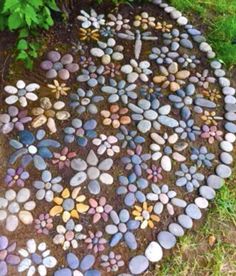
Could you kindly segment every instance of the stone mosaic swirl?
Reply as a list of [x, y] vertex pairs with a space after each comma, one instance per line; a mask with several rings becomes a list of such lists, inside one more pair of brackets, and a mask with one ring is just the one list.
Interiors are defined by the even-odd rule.
[[235, 89], [231, 86], [225, 70], [201, 32], [191, 25], [179, 11], [160, 0], [155, 0], [146, 6], [134, 8], [129, 14], [123, 10], [104, 14], [92, 9], [81, 10], [74, 23], [78, 30], [76, 43], [67, 45], [67, 52], [56, 45], [43, 56], [39, 66], [43, 81], [35, 75], [6, 84], [2, 93], [2, 111], [0, 115], [0, 130], [3, 141], [2, 146], [4, 174], [0, 192], [0, 276], [11, 275], [52, 275], [57, 276], [142, 275], [147, 271], [153, 272], [156, 265], [178, 241], [206, 212], [217, 191], [231, 175], [233, 145], [236, 139], [236, 106]]

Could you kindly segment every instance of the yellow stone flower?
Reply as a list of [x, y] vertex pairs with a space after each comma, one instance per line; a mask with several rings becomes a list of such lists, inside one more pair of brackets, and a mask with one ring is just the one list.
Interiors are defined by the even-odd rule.
[[70, 89], [68, 86], [67, 88], [65, 83], [61, 83], [61, 85], [57, 80], [53, 80], [54, 84], [49, 84], [47, 85], [51, 90], [52, 93], [55, 93], [55, 98], [58, 99], [61, 97], [59, 96], [65, 96], [67, 95], [67, 91], [71, 90]]
[[83, 214], [87, 212], [89, 208], [88, 204], [87, 206], [84, 202], [86, 198], [84, 195], [79, 195], [79, 193], [81, 189], [81, 187], [77, 187], [79, 188], [75, 188], [71, 193], [68, 188], [65, 188], [62, 192], [60, 197], [55, 197], [53, 201], [57, 204], [51, 209], [49, 214], [53, 217], [56, 216], [62, 215], [62, 218], [65, 223], [71, 218], [79, 219], [79, 214]]
[[207, 126], [208, 125], [215, 125], [216, 127], [217, 123], [217, 119], [218, 120], [222, 118], [216, 116], [216, 112], [214, 111], [208, 112], [210, 111], [205, 110], [203, 113], [203, 116], [202, 114], [201, 118]]
[[134, 216], [135, 220], [137, 220], [141, 222], [141, 224], [140, 228], [143, 229], [144, 229], [149, 226], [150, 228], [154, 228], [154, 222], [159, 222], [160, 220], [159, 216], [153, 214], [153, 206], [148, 206], [147, 202], [144, 202], [142, 207], [135, 205], [132, 213]]
[[205, 96], [210, 100], [214, 102], [218, 102], [220, 98], [221, 99], [222, 98], [219, 90], [215, 89], [211, 90], [204, 90], [203, 89], [202, 94]]
[[173, 25], [171, 24], [169, 24], [165, 21], [161, 22], [157, 22], [156, 26], [155, 27], [156, 30], [161, 30], [163, 32], [170, 32], [173, 27]]
[[89, 29], [80, 28], [79, 37], [80, 35], [80, 40], [82, 41], [86, 41], [88, 42], [93, 40], [98, 41], [100, 36], [99, 31], [98, 29], [94, 29], [88, 28]]

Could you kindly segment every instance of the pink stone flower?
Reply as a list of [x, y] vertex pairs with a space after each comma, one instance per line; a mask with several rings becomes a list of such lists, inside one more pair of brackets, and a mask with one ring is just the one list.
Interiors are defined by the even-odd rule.
[[159, 181], [157, 180], [162, 180], [163, 178], [162, 173], [161, 175], [162, 169], [161, 167], [157, 167], [156, 165], [152, 164], [151, 168], [149, 168], [146, 170], [147, 174], [147, 179], [153, 181], [155, 183]]
[[220, 141], [222, 141], [223, 137], [222, 139], [223, 132], [217, 129], [217, 126], [211, 126], [203, 125], [202, 127], [201, 138], [206, 139], [207, 139], [209, 144], [213, 144], [215, 140]]
[[43, 213], [39, 215], [37, 219], [35, 219], [35, 229], [36, 229], [38, 234], [43, 234], [48, 235], [50, 230], [53, 228], [53, 220], [48, 213], [44, 214]]
[[114, 208], [110, 205], [105, 203], [107, 202], [107, 201], [105, 197], [102, 197], [97, 201], [94, 199], [93, 198], [89, 199], [89, 203], [91, 207], [88, 212], [89, 214], [93, 215], [93, 223], [97, 223], [102, 218], [106, 223], [108, 220], [108, 215], [111, 211]]
[[89, 237], [84, 242], [88, 244], [87, 249], [93, 250], [94, 253], [102, 252], [105, 248], [105, 244], [107, 243], [107, 240], [103, 238], [103, 233], [101, 231], [97, 231], [96, 233], [89, 231]]
[[69, 151], [68, 147], [64, 147], [61, 151], [60, 153], [55, 152], [53, 153], [54, 159], [53, 157], [52, 162], [54, 165], [58, 165], [58, 167], [60, 170], [64, 168], [65, 167], [70, 167], [70, 162], [72, 158], [76, 157], [76, 152], [69, 152]]

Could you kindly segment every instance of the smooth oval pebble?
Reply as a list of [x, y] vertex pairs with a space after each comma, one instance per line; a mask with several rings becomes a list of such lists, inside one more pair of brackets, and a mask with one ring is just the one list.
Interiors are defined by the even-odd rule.
[[150, 262], [157, 262], [161, 260], [163, 256], [163, 251], [161, 247], [157, 242], [153, 241], [147, 246], [147, 247], [145, 251], [145, 255]]
[[132, 274], [137, 275], [142, 273], [146, 271], [149, 265], [149, 261], [148, 260], [145, 256], [141, 255], [140, 255], [133, 257], [129, 262], [129, 269]]
[[157, 235], [157, 239], [161, 246], [166, 249], [171, 249], [176, 243], [176, 239], [174, 235], [167, 231], [162, 231]]

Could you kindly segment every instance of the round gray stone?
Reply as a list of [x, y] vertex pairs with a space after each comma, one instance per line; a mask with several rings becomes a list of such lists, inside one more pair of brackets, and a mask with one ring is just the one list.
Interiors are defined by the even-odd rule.
[[185, 210], [186, 214], [193, 219], [197, 220], [201, 219], [202, 215], [200, 209], [194, 204], [192, 203], [188, 205]]
[[175, 223], [171, 223], [168, 227], [168, 229], [171, 233], [177, 237], [182, 237], [184, 234], [184, 230], [179, 224]]
[[193, 221], [192, 220], [188, 215], [182, 214], [178, 216], [178, 221], [182, 227], [186, 228], [187, 229], [191, 229], [193, 225]]
[[207, 179], [207, 185], [214, 189], [218, 190], [219, 189], [224, 185], [224, 180], [220, 177], [216, 175], [210, 175]]
[[171, 233], [167, 231], [162, 231], [157, 235], [157, 239], [161, 246], [166, 249], [170, 249], [174, 247], [176, 243], [176, 237]]
[[129, 263], [129, 269], [132, 274], [137, 275], [142, 273], [147, 270], [148, 266], [149, 266], [149, 262], [147, 258], [146, 257], [142, 255], [139, 255], [132, 258]]
[[211, 200], [214, 199], [214, 198], [216, 194], [214, 190], [215, 189], [210, 188], [212, 187], [206, 186], [201, 186], [199, 190], [200, 195], [207, 199], [207, 200]]
[[231, 168], [229, 166], [222, 164], [218, 165], [216, 168], [216, 172], [218, 176], [221, 176], [219, 177], [226, 179], [224, 178], [229, 178], [232, 172]]

